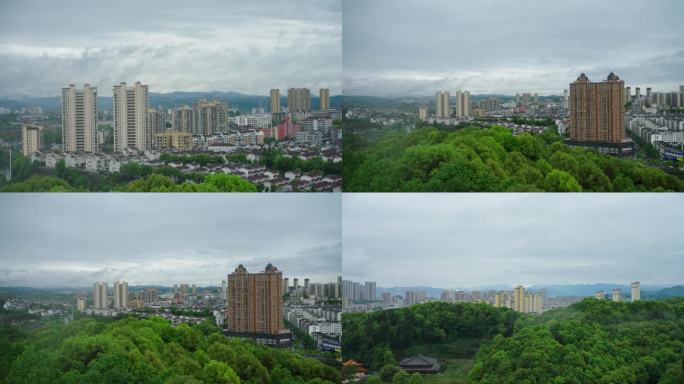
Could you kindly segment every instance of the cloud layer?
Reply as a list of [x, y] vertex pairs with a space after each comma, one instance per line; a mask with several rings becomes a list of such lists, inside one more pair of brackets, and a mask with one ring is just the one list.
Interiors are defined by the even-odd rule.
[[340, 194], [291, 195], [235, 194], [165, 195], [92, 194], [80, 195], [63, 194], [46, 195], [12, 194], [0, 198], [0, 208], [3, 218], [0, 222], [0, 286], [28, 286], [43, 287], [66, 286], [87, 286], [98, 280], [110, 281], [125, 279], [131, 284], [156, 284], [193, 283], [200, 285], [218, 285], [241, 262], [250, 271], [261, 271], [269, 261], [283, 271], [286, 277], [310, 278], [319, 282], [334, 281], [341, 271], [340, 216]]
[[403, 194], [345, 194], [343, 201], [343, 277], [359, 281], [376, 280], [379, 286], [428, 286], [462, 288], [495, 285], [571, 284], [580, 283], [626, 283], [637, 280], [647, 283], [684, 283], [684, 243], [679, 224], [684, 214], [684, 197], [677, 194], [443, 194]]
[[234, 91], [265, 96], [270, 88], [309, 87], [313, 89], [328, 86], [333, 94], [341, 92], [341, 3], [337, 0], [311, 0], [299, 1], [271, 0], [254, 3], [246, 1], [205, 1], [192, 3], [176, 1], [118, 1], [114, 3], [67, 0], [59, 1], [2, 1], [0, 8], [0, 96], [55, 96], [69, 83], [88, 83], [100, 87], [100, 95], [111, 95], [111, 86], [122, 81], [133, 82], [139, 80], [149, 85], [152, 92], [191, 91]]
[[549, 3], [543, 0], [525, 0], [510, 4], [496, 0], [466, 1], [432, 0], [425, 1], [407, 0], [346, 0], [343, 9], [343, 69], [345, 94], [376, 95], [429, 95], [440, 89], [456, 90], [466, 88], [475, 93], [513, 94], [519, 92], [537, 92], [541, 94], [559, 94], [583, 71], [596, 80], [605, 78], [610, 71], [614, 71], [630, 85], [650, 86], [659, 91], [674, 91], [679, 84], [684, 84], [684, 52], [681, 42], [684, 37], [684, 25], [681, 21], [684, 3], [677, 0], [658, 0], [651, 2], [600, 1], [582, 0]]

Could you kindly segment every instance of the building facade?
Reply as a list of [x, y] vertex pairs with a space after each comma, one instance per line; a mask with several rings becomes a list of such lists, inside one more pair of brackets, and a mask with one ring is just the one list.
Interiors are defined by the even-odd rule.
[[270, 113], [280, 113], [281, 111], [280, 100], [280, 89], [272, 89], [270, 90], [269, 109]]
[[330, 109], [330, 100], [329, 89], [325, 88], [321, 88], [319, 91], [319, 110], [326, 110]]
[[311, 112], [311, 105], [310, 90], [306, 88], [289, 88], [288, 91], [288, 110], [290, 113], [297, 112]]
[[625, 138], [625, 110], [624, 106], [625, 94], [624, 82], [614, 73], [610, 73], [607, 79], [601, 82], [592, 82], [582, 73], [574, 83], [570, 84], [570, 122], [569, 131], [571, 140], [575, 142], [593, 142], [618, 144], [623, 142]]
[[462, 91], [460, 90], [456, 92], [456, 117], [471, 117], [471, 108], [470, 95], [469, 91]]
[[121, 152], [128, 148], [142, 151], [151, 147], [152, 134], [148, 129], [147, 119], [148, 113], [148, 86], [137, 82], [131, 87], [127, 86], [125, 82], [123, 82], [113, 87], [114, 148], [114, 152]]
[[43, 141], [43, 135], [42, 127], [35, 125], [31, 125], [27, 124], [22, 126], [22, 153], [28, 157], [32, 154], [39, 151], [42, 147]]
[[435, 117], [441, 117], [445, 118], [450, 116], [451, 111], [450, 110], [450, 97], [449, 92], [443, 91], [438, 91], [435, 95]]
[[172, 130], [156, 134], [155, 137], [155, 147], [158, 149], [169, 149], [188, 150], [192, 149], [193, 145], [192, 135], [188, 132], [170, 131]]
[[93, 290], [93, 307], [96, 309], [103, 309], [108, 307], [108, 287], [106, 282], [95, 282]]
[[631, 283], [631, 300], [632, 302], [641, 300], [640, 299], [640, 282], [635, 282]]
[[258, 334], [275, 335], [283, 331], [283, 287], [282, 272], [278, 271], [270, 262], [263, 271], [258, 273], [249, 273], [241, 263], [227, 278], [227, 328], [229, 332], [240, 334]]
[[97, 137], [97, 88], [85, 84], [82, 90], [76, 89], [75, 85], [71, 84], [70, 86], [62, 89], [62, 143], [64, 152], [77, 152], [81, 151], [94, 153], [98, 152]]
[[118, 281], [114, 283], [114, 308], [128, 308], [128, 289], [127, 282], [123, 281], [122, 283]]
[[227, 132], [228, 112], [228, 105], [216, 100], [212, 101], [208, 101], [204, 99], [198, 99], [193, 108], [193, 133], [207, 136], [217, 132]]

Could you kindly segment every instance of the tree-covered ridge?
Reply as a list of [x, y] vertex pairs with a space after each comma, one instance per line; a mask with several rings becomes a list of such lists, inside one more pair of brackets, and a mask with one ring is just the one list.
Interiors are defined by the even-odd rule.
[[488, 128], [472, 127], [450, 131], [427, 127], [418, 129], [409, 134], [401, 133], [388, 134], [369, 143], [361, 135], [345, 131], [343, 173], [343, 191], [508, 191], [512, 192], [527, 191], [684, 191], [684, 180], [636, 161], [616, 158], [590, 150], [568, 147], [562, 138], [552, 128], [539, 135], [526, 133], [515, 137], [506, 127], [493, 126]]
[[523, 326], [510, 337], [499, 335], [483, 345], [469, 374], [469, 380], [474, 383], [678, 383], [684, 383], [682, 372], [682, 354], [684, 350], [684, 298], [659, 301], [625, 303], [588, 299], [564, 309], [550, 311]]
[[460, 340], [483, 339], [499, 334], [511, 335], [518, 314], [509, 309], [495, 308], [487, 304], [435, 302], [398, 309], [367, 313], [343, 313], [343, 328], [342, 351], [345, 359], [353, 359], [361, 361], [373, 369], [378, 370], [388, 364], [392, 364], [395, 358], [404, 358], [407, 350], [416, 346], [456, 342]]
[[341, 381], [341, 374], [338, 368], [328, 366], [314, 359], [305, 358], [293, 352], [265, 347], [252, 342], [226, 338], [210, 321], [192, 327], [185, 324], [173, 327], [161, 317], [142, 320], [129, 318], [109, 323], [88, 319], [76, 320], [67, 325], [56, 323], [26, 335], [6, 337], [8, 330], [3, 329], [3, 347], [0, 351], [0, 362], [12, 362], [8, 369], [0, 372], [0, 383], [219, 383], [260, 383], [287, 384], [308, 383], [312, 384], [337, 383]]
[[14, 182], [0, 187], [0, 192], [78, 192], [101, 191], [136, 192], [257, 192], [257, 186], [235, 175], [220, 173], [199, 173], [195, 172], [185, 173], [171, 167], [153, 167], [132, 162], [122, 165], [120, 172], [112, 174], [90, 173], [66, 167], [64, 159], [58, 162], [53, 176], [37, 174], [38, 170], [37, 164], [31, 162], [29, 158], [19, 154], [13, 165], [13, 178]]

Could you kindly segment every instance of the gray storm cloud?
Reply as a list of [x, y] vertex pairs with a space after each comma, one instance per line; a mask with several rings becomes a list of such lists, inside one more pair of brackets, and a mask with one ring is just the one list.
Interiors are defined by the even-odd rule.
[[93, 281], [126, 279], [131, 284], [171, 284], [183, 282], [217, 286], [241, 262], [251, 271], [261, 271], [270, 261], [289, 277], [309, 277], [313, 281], [323, 282], [334, 281], [341, 272], [341, 259], [339, 194], [291, 195], [208, 194], [191, 196], [179, 195], [65, 194], [45, 195], [10, 194], [0, 198], [0, 286], [26, 286], [45, 287], [66, 286], [79, 287], [91, 285]]
[[495, 0], [470, 1], [426, 0], [379, 0], [375, 1], [345, 0], [343, 10], [343, 85], [345, 94], [390, 96], [401, 95], [429, 95], [440, 89], [468, 88], [471, 92], [509, 94], [520, 92], [537, 92], [541, 94], [561, 94], [581, 71], [596, 79], [604, 79], [611, 70], [616, 72], [630, 85], [650, 86], [659, 91], [674, 91], [679, 84], [684, 84], [684, 53], [682, 49], [684, 2], [676, 0], [660, 0], [645, 2], [613, 0], [603, 1], [564, 1], [524, 0], [513, 3]]
[[234, 91], [252, 94], [267, 94], [269, 89], [303, 86], [312, 88], [327, 87], [335, 94], [341, 92], [341, 3], [336, 0], [320, 0], [292, 1], [272, 0], [255, 3], [246, 1], [207, 1], [197, 2], [163, 1], [121, 1], [115, 2], [61, 1], [10, 1], [0, 3], [0, 96], [55, 96], [64, 85], [71, 83], [89, 83], [100, 87], [102, 96], [111, 94], [111, 86], [122, 81], [143, 81], [154, 92], [189, 91]]
[[602, 283], [625, 283], [637, 280], [648, 283], [684, 283], [684, 239], [681, 235], [681, 219], [684, 215], [684, 197], [677, 194], [597, 194], [579, 195], [557, 194], [405, 194], [346, 194], [343, 200], [342, 253], [344, 278], [360, 281], [372, 280], [383, 286], [477, 287], [490, 285]]

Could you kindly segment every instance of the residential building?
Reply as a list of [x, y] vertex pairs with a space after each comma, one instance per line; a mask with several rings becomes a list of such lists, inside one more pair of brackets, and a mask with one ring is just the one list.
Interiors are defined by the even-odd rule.
[[513, 309], [518, 312], [525, 312], [525, 290], [523, 286], [517, 286], [514, 290], [514, 307]]
[[418, 116], [420, 120], [424, 121], [427, 119], [428, 115], [428, 110], [429, 112], [428, 106], [424, 105], [420, 105], [418, 109]]
[[426, 300], [426, 292], [424, 291], [407, 291], [406, 294], [404, 301], [405, 305], [410, 305], [419, 304]]
[[198, 99], [193, 107], [193, 133], [206, 136], [218, 132], [227, 132], [228, 114], [228, 105], [216, 100], [212, 101], [208, 101], [204, 99]]
[[151, 148], [152, 144], [151, 140], [152, 136], [147, 123], [148, 111], [148, 86], [137, 82], [131, 88], [124, 82], [113, 87], [114, 131], [114, 152], [122, 152], [128, 148], [141, 151]]
[[166, 131], [166, 115], [163, 109], [155, 109], [149, 108], [147, 115], [147, 122], [148, 126], [147, 131], [150, 136], [148, 139], [150, 143], [152, 143], [156, 135], [165, 131]]
[[290, 113], [299, 112], [310, 112], [311, 110], [310, 90], [306, 88], [289, 88], [288, 91], [288, 110]]
[[594, 298], [598, 300], [603, 300], [605, 299], [605, 295], [604, 291], [596, 291], [594, 294]]
[[638, 282], [635, 282], [631, 283], [631, 302], [639, 301], [641, 292], [640, 289], [640, 282], [636, 281]]
[[108, 307], [108, 288], [106, 282], [95, 282], [93, 290], [93, 307], [96, 309], [103, 309]]
[[39, 152], [42, 147], [43, 141], [43, 136], [42, 127], [36, 125], [24, 124], [22, 127], [22, 152], [25, 156], [30, 157], [34, 152]]
[[169, 130], [165, 132], [156, 134], [155, 137], [155, 148], [160, 149], [167, 149], [169, 148], [181, 150], [190, 150], [193, 146], [193, 142], [191, 133], [187, 132], [181, 132]]
[[78, 296], [77, 299], [76, 307], [78, 311], [82, 311], [86, 309], [86, 297], [84, 296]]
[[122, 282], [116, 281], [114, 284], [114, 308], [128, 308], [128, 289], [127, 282], [123, 281]]
[[471, 106], [470, 95], [469, 91], [462, 91], [460, 90], [456, 92], [456, 117], [471, 117]]
[[72, 83], [69, 87], [62, 89], [62, 143], [64, 152], [98, 152], [97, 137], [97, 88], [85, 84], [82, 90], [77, 89]]
[[621, 300], [621, 291], [619, 288], [615, 288], [612, 292], [612, 301], [616, 302], [620, 302]]
[[178, 132], [194, 133], [194, 113], [192, 108], [188, 106], [182, 106], [184, 107], [177, 108], [172, 111], [172, 129]]
[[570, 134], [571, 140], [579, 142], [591, 142], [622, 143], [625, 138], [624, 95], [624, 82], [611, 72], [606, 81], [598, 82], [590, 82], [585, 74], [581, 74], [575, 82], [570, 85]]
[[258, 273], [249, 273], [241, 263], [234, 272], [228, 275], [227, 280], [228, 290], [227, 305], [227, 327], [229, 332], [239, 334], [260, 334], [275, 335], [280, 333], [283, 329], [283, 291], [282, 272], [278, 271], [270, 262], [263, 271]]
[[325, 88], [321, 88], [319, 91], [319, 110], [326, 110], [330, 109], [330, 100], [329, 89]]
[[270, 106], [269, 110], [271, 114], [277, 113], [281, 113], [280, 98], [280, 90], [278, 89], [271, 89], [270, 92]]
[[435, 95], [435, 116], [439, 118], [445, 118], [450, 117], [450, 94], [446, 91], [438, 91]]

